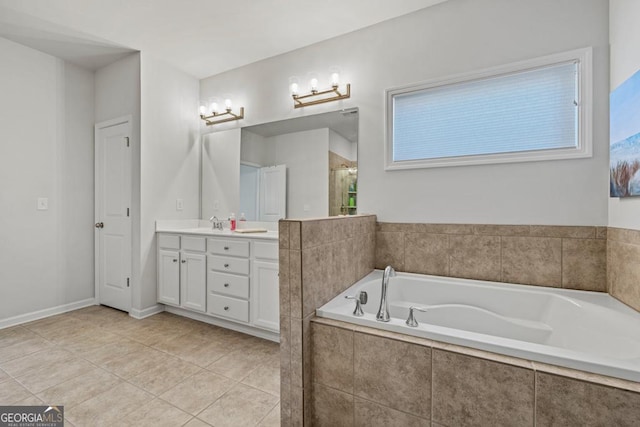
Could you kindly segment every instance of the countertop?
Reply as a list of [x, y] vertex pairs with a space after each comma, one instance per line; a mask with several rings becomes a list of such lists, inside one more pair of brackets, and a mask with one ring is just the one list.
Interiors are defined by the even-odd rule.
[[156, 222], [156, 232], [185, 234], [209, 236], [217, 236], [235, 238], [253, 239], [278, 240], [277, 223], [271, 223], [255, 222], [247, 221], [237, 225], [241, 228], [263, 228], [268, 230], [267, 232], [245, 233], [237, 233], [228, 229], [220, 230], [216, 230], [212, 229], [211, 225], [208, 221], [198, 220], [172, 220], [164, 221], [160, 220]]

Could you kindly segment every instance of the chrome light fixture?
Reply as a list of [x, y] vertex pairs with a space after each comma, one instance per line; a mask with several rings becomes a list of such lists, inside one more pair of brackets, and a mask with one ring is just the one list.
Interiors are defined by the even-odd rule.
[[303, 95], [299, 94], [299, 87], [298, 80], [295, 76], [290, 79], [290, 87], [291, 95], [294, 101], [294, 108], [298, 108], [315, 105], [350, 98], [350, 84], [346, 84], [344, 93], [339, 88], [339, 71], [331, 71], [331, 87], [332, 88], [320, 91], [318, 89], [318, 80], [315, 75], [311, 75], [310, 82], [310, 93]]
[[238, 114], [232, 112], [232, 101], [226, 98], [224, 111], [220, 111], [219, 107], [217, 102], [211, 102], [208, 109], [205, 105], [200, 105], [200, 118], [205, 121], [207, 126], [233, 121], [243, 119], [244, 117], [244, 107], [241, 107]]

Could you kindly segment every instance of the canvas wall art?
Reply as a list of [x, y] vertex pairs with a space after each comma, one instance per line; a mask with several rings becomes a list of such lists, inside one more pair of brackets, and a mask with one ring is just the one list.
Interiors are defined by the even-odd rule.
[[619, 197], [640, 196], [640, 71], [637, 72], [615, 89], [610, 96], [610, 197]]

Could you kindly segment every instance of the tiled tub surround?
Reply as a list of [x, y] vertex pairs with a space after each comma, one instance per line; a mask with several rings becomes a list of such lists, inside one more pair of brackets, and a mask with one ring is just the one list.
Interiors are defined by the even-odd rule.
[[[376, 270], [315, 311], [318, 316], [478, 349], [540, 362], [548, 363], [633, 381], [640, 381], [640, 313], [604, 293], [591, 292], [423, 275], [401, 272], [389, 280], [387, 296], [390, 314], [390, 322], [380, 322], [375, 319], [380, 302], [382, 270]], [[354, 302], [344, 298], [366, 292], [369, 297], [362, 316], [353, 316]], [[425, 308], [426, 312], [414, 312], [418, 326], [410, 327], [406, 325], [410, 306]]]
[[311, 378], [310, 321], [315, 314], [315, 310], [373, 270], [375, 261], [376, 227], [376, 215], [357, 215], [357, 216], [302, 220], [284, 220], [279, 223], [280, 250], [279, 254], [280, 290], [281, 412], [282, 426], [298, 426], [307, 425], [312, 393]]
[[314, 318], [311, 323], [312, 347], [312, 379], [313, 395], [305, 425], [324, 426], [466, 426], [547, 426], [551, 425], [574, 426], [635, 426], [640, 418], [640, 384], [495, 354], [323, 318]]
[[640, 231], [636, 230], [615, 228], [608, 228], [607, 249], [607, 291], [613, 296], [636, 310], [640, 311]]
[[376, 237], [376, 268], [381, 269], [391, 264], [397, 271], [522, 284], [547, 286], [606, 292], [607, 227], [581, 226], [497, 225], [399, 223], [378, 223]]

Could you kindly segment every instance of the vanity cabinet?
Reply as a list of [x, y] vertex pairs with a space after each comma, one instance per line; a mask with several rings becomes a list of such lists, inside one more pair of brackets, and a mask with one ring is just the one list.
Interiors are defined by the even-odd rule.
[[260, 336], [277, 337], [279, 333], [279, 271], [278, 256], [279, 246], [277, 238], [253, 238], [233, 235], [221, 236], [164, 233], [158, 232], [158, 302], [186, 310], [178, 313], [189, 316], [189, 312], [201, 312], [209, 322]]
[[206, 304], [206, 243], [203, 237], [168, 235], [159, 234], [158, 239], [158, 301], [163, 303], [182, 307], [201, 312], [205, 312]]
[[208, 243], [209, 250], [208, 254], [207, 301], [208, 313], [249, 324], [250, 268], [250, 241], [242, 239], [237, 240], [209, 238]]

